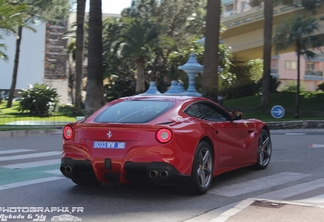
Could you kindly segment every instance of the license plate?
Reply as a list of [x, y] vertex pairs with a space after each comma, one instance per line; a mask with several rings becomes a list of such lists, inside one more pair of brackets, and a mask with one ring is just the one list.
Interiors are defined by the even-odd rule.
[[111, 149], [125, 149], [126, 145], [126, 143], [124, 142], [112, 142], [98, 141], [94, 141], [93, 146], [93, 148]]

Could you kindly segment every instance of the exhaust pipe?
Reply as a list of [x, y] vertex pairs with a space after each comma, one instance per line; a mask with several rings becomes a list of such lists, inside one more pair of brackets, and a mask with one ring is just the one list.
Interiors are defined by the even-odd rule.
[[151, 170], [149, 173], [150, 178], [156, 178], [158, 176], [158, 172], [155, 170]]
[[73, 171], [71, 166], [69, 166], [61, 165], [60, 170], [63, 174], [68, 175], [66, 174], [71, 174], [72, 172]]
[[160, 177], [163, 178], [165, 178], [169, 176], [169, 175], [168, 171], [164, 170], [163, 169], [160, 173]]
[[65, 171], [65, 166], [63, 165], [60, 166], [60, 170], [63, 174]]
[[65, 172], [68, 174], [72, 173], [72, 167], [70, 166], [66, 166], [65, 168]]

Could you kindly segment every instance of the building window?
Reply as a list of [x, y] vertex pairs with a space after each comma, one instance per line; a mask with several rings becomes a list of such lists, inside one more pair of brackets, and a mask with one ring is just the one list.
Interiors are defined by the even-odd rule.
[[312, 62], [307, 62], [306, 64], [307, 70], [314, 71], [315, 67], [315, 64]]
[[241, 3], [241, 9], [243, 10], [249, 7], [250, 7], [249, 2], [244, 1], [242, 2]]
[[54, 70], [55, 68], [55, 64], [49, 64], [49, 69]]
[[297, 70], [297, 61], [285, 61], [285, 68], [288, 69], [293, 70]]
[[224, 4], [225, 12], [225, 14], [231, 13], [235, 10], [234, 7], [234, 2], [230, 2], [226, 4]]

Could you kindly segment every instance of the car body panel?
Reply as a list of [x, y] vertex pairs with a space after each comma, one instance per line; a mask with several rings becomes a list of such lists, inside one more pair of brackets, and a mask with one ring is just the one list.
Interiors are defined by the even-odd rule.
[[[150, 173], [153, 166], [158, 165], [157, 171], [169, 169], [177, 176], [191, 177], [192, 167], [197, 146], [203, 140], [208, 142], [212, 148], [214, 169], [213, 177], [224, 172], [246, 166], [255, 164], [257, 160], [258, 139], [261, 129], [269, 129], [263, 122], [255, 119], [245, 120], [234, 120], [231, 114], [221, 106], [205, 98], [185, 96], [133, 96], [118, 99], [104, 106], [88, 118], [67, 125], [73, 129], [73, 137], [69, 139], [63, 138], [63, 148], [62, 165], [72, 161], [90, 161], [95, 176], [101, 182], [113, 182], [108, 175], [115, 175], [120, 183], [129, 183], [127, 175], [133, 173], [131, 167], [138, 167], [138, 173], [141, 167]], [[112, 123], [96, 122], [96, 118], [108, 107], [124, 101], [164, 101], [172, 101], [173, 106], [158, 117], [144, 123]], [[191, 107], [208, 106], [220, 115], [214, 119], [197, 118], [187, 114]], [[172, 139], [166, 143], [160, 143], [156, 138], [157, 131], [162, 128], [172, 131]], [[61, 170], [66, 177], [73, 178], [76, 174], [69, 175]], [[128, 165], [127, 170], [124, 165]]]

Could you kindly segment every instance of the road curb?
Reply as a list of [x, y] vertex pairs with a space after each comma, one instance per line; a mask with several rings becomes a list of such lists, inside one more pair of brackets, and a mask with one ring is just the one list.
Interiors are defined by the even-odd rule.
[[210, 222], [224, 222], [230, 218], [231, 217], [237, 214], [242, 211], [248, 207], [254, 202], [257, 200], [253, 198], [249, 198], [247, 199], [242, 201], [238, 203], [235, 207], [231, 208], [223, 213], [217, 217], [211, 220]]
[[20, 130], [4, 131], [0, 131], [0, 138], [13, 137], [23, 137], [34, 136], [51, 135], [58, 135], [62, 134], [62, 129], [53, 129], [49, 130]]
[[323, 129], [324, 127], [324, 120], [299, 120], [301, 121], [295, 120], [297, 121], [287, 121], [271, 122], [267, 122], [265, 123], [269, 126], [270, 130], [285, 129]]
[[[288, 205], [296, 207], [313, 207], [317, 208], [321, 210], [324, 210], [324, 208], [323, 204], [311, 203], [306, 203], [301, 200], [292, 201], [282, 200], [263, 199], [257, 198], [248, 198], [238, 203], [233, 207], [228, 207], [229, 209], [217, 217], [209, 221], [212, 222], [223, 222], [227, 221], [232, 217], [236, 215], [245, 210], [252, 205], [259, 206], [263, 205], [265, 203], [268, 205], [273, 206], [273, 209], [278, 207], [275, 206], [286, 205]], [[246, 218], [242, 217], [242, 221], [247, 221]], [[282, 213], [282, 216], [285, 217], [285, 213]]]

